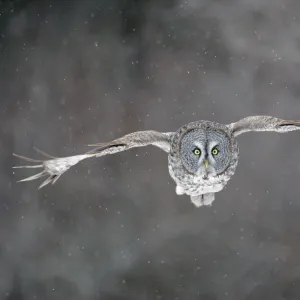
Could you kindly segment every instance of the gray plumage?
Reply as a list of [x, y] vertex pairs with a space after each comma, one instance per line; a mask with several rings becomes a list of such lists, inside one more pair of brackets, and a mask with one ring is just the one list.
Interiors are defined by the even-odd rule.
[[189, 195], [192, 202], [198, 207], [205, 205], [211, 205], [215, 198], [215, 194], [223, 189], [235, 172], [238, 163], [239, 155], [239, 150], [236, 138], [240, 134], [251, 131], [263, 131], [286, 132], [300, 130], [300, 120], [284, 120], [269, 116], [253, 116], [242, 119], [237, 122], [226, 125], [204, 120], [190, 123], [181, 127], [175, 132], [171, 132], [163, 133], [150, 130], [131, 133], [110, 142], [98, 144], [90, 145], [96, 147], [90, 151], [80, 155], [58, 158], [50, 156], [42, 151], [37, 150], [50, 158], [47, 160], [35, 160], [15, 154], [14, 155], [37, 165], [17, 166], [13, 168], [41, 168], [42, 172], [19, 181], [28, 181], [47, 176], [47, 179], [41, 184], [39, 188], [43, 187], [50, 183], [54, 184], [60, 177], [64, 173], [71, 167], [84, 159], [118, 153], [136, 147], [141, 147], [149, 145], [153, 145], [158, 147], [168, 153], [168, 166], [169, 172], [176, 184], [176, 191], [177, 195], [181, 195], [185, 194]]

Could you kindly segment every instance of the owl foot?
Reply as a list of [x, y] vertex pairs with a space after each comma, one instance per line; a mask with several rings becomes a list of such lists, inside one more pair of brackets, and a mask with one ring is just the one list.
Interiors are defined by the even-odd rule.
[[179, 195], [183, 195], [185, 193], [184, 189], [180, 186], [177, 185], [176, 188], [176, 194]]
[[215, 200], [215, 193], [206, 193], [208, 194], [204, 194], [196, 196], [191, 196], [191, 201], [196, 207], [207, 206], [211, 206], [213, 201]]

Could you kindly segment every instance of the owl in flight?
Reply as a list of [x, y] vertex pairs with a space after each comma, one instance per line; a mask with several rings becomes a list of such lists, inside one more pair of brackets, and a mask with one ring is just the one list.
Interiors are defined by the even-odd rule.
[[59, 158], [53, 157], [39, 150], [50, 159], [46, 160], [35, 160], [15, 154], [14, 155], [20, 158], [36, 164], [35, 165], [17, 166], [13, 168], [41, 168], [42, 172], [19, 181], [28, 181], [37, 179], [41, 177], [47, 176], [47, 179], [41, 184], [39, 188], [43, 187], [50, 183], [54, 184], [64, 172], [66, 172], [70, 167], [87, 158], [98, 157], [109, 154], [113, 154], [136, 147], [141, 147], [149, 145], [153, 145], [158, 147], [168, 153], [168, 167], [170, 175], [176, 183], [176, 194], [181, 195], [185, 194], [190, 196], [191, 201], [195, 206], [199, 207], [203, 205], [211, 205], [215, 198], [215, 193], [222, 190], [235, 172], [238, 163], [239, 155], [239, 150], [236, 138], [240, 134], [251, 131], [265, 131], [284, 132], [300, 130], [300, 120], [285, 120], [269, 116], [250, 116], [233, 123], [226, 125], [204, 120], [192, 122], [179, 128], [176, 132], [139, 131], [128, 134], [109, 142], [90, 145], [96, 148], [83, 154]]

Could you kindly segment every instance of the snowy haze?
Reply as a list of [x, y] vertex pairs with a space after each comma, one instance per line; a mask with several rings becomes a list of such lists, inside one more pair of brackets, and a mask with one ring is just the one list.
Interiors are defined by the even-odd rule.
[[20, 183], [16, 181], [32, 174], [31, 170], [17, 170], [10, 168], [22, 162], [12, 152], [40, 159], [33, 146], [55, 156], [67, 156], [87, 151], [87, 144], [108, 141], [135, 130], [153, 129], [161, 131], [174, 131], [185, 123], [201, 119], [230, 123], [249, 115], [266, 114], [289, 119], [300, 119], [300, 0], [231, 0], [133, 1], [109, 0], [67, 1], [0, 1], [0, 44], [1, 150], [0, 271], [0, 299], [99, 300], [194, 300], [293, 300], [300, 299], [300, 159], [300, 133], [249, 133], [239, 137], [241, 157], [236, 173], [224, 191], [218, 193], [212, 207], [196, 209], [187, 196], [175, 196], [175, 185], [168, 174], [166, 153], [154, 147], [141, 148], [106, 157], [84, 161], [63, 175], [56, 184], [37, 191], [40, 182]]

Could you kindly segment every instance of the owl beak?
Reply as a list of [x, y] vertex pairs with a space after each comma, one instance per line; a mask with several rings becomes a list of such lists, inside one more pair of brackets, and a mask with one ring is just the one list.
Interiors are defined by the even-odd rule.
[[204, 163], [206, 169], [207, 169], [209, 164], [208, 160], [205, 160]]

